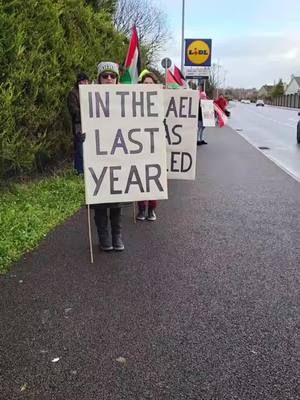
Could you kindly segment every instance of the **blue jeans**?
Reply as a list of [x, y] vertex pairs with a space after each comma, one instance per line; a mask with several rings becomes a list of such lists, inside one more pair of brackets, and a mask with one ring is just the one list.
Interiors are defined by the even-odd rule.
[[198, 123], [197, 139], [197, 142], [203, 141], [203, 134], [205, 127], [204, 129], [203, 122], [199, 120]]

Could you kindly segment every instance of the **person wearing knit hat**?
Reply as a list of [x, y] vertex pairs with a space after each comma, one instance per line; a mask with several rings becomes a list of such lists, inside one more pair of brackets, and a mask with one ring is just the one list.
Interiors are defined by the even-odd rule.
[[[138, 213], [136, 219], [140, 221], [144, 221], [146, 220], [151, 221], [155, 221], [157, 218], [156, 214], [157, 202], [156, 200], [151, 200], [147, 201], [139, 201], [138, 204]], [[139, 83], [144, 84], [156, 84], [158, 83], [158, 79], [155, 74], [146, 69], [141, 72], [141, 73], [139, 77]], [[146, 211], [146, 207], [147, 209], [147, 214]]]
[[138, 83], [142, 83], [144, 75], [146, 75], [150, 73], [152, 73], [147, 69], [143, 69], [145, 70], [142, 70], [138, 78]]
[[146, 84], [158, 84], [159, 82], [157, 76], [152, 72], [146, 69], [144, 70], [143, 70], [139, 76], [139, 83]]
[[119, 79], [119, 65], [113, 62], [105, 61], [104, 62], [100, 62], [97, 67], [98, 73], [98, 80], [97, 78], [98, 83], [106, 84], [113, 83], [118, 83]]
[[[132, 203], [104, 203], [102, 204], [97, 204], [93, 205], [94, 211], [95, 211], [94, 218], [98, 234], [99, 242], [99, 248], [103, 251], [112, 251], [110, 250], [121, 251], [125, 249], [122, 237], [122, 207], [123, 207]], [[98, 75], [97, 82], [100, 84], [117, 84], [119, 79], [119, 66], [115, 63], [106, 61], [98, 63]], [[111, 229], [109, 229], [109, 220], [110, 222]]]
[[81, 130], [81, 117], [80, 110], [79, 87], [80, 84], [89, 84], [90, 82], [88, 76], [85, 72], [79, 72], [77, 75], [75, 84], [71, 91], [69, 92], [67, 100], [68, 108], [71, 116], [72, 122], [72, 126], [74, 149], [74, 167], [79, 175], [83, 174], [83, 150]]
[[89, 79], [88, 75], [84, 72], [79, 72], [77, 75], [77, 84], [85, 84], [89, 83]]

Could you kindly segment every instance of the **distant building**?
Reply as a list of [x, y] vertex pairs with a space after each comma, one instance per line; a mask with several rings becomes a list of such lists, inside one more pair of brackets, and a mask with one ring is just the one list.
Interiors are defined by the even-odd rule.
[[257, 92], [256, 88], [251, 88], [253, 89], [247, 89], [246, 92], [246, 98], [251, 100], [252, 102], [256, 101], [257, 97]]
[[268, 97], [272, 95], [271, 94], [273, 90], [274, 86], [272, 85], [264, 85], [258, 90], [257, 97], [263, 99]]
[[288, 84], [286, 89], [285, 92], [286, 95], [293, 94], [299, 94], [300, 92], [300, 77], [296, 77], [293, 75], [292, 74], [290, 83]]

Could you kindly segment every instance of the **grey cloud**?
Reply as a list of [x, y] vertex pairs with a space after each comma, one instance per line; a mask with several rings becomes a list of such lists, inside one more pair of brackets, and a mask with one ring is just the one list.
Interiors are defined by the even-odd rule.
[[223, 59], [228, 58], [239, 58], [276, 57], [287, 57], [291, 51], [300, 51], [300, 43], [294, 37], [276, 36], [252, 36], [254, 37], [234, 38], [222, 41], [216, 42], [213, 45], [213, 53], [218, 57]]

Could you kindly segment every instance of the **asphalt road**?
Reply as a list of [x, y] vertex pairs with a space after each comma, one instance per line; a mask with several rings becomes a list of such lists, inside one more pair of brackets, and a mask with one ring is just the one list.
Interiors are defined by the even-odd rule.
[[252, 144], [257, 148], [261, 147], [268, 148], [262, 150], [264, 154], [275, 162], [282, 168], [296, 178], [300, 183], [300, 146], [296, 141], [297, 124], [300, 118], [298, 115], [299, 110], [293, 109], [287, 109], [265, 105], [264, 107], [256, 107], [255, 104], [244, 104], [237, 102], [231, 102], [230, 107], [232, 112], [231, 117], [228, 122], [229, 126], [236, 130]]
[[38, 249], [27, 255], [15, 265], [10, 273], [0, 279], [0, 388], [0, 400], [24, 399], [45, 400], [155, 399], [234, 400], [299, 400], [299, 329], [300, 201], [300, 185], [228, 127], [204, 132], [209, 145], [198, 147], [197, 178], [195, 182], [170, 182], [169, 201], [159, 202], [158, 221], [133, 224], [131, 210], [127, 209], [124, 218], [125, 252], [108, 254], [97, 252], [93, 266], [89, 262], [85, 208], [47, 236]]

